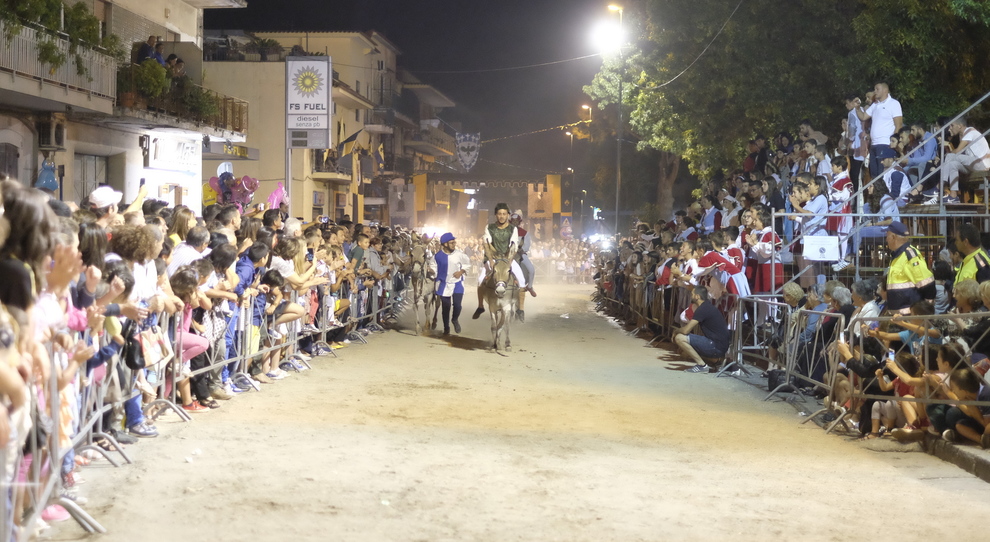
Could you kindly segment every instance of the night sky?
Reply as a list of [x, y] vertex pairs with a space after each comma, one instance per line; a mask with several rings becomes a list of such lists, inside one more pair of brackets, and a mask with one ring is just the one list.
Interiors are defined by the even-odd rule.
[[[488, 1], [440, 0], [365, 0], [360, 2], [333, 0], [250, 0], [248, 9], [206, 9], [205, 26], [209, 29], [320, 31], [380, 31], [402, 51], [398, 64], [445, 93], [459, 105], [456, 114], [440, 115], [447, 120], [463, 119], [467, 131], [481, 131], [483, 140], [528, 132], [579, 120], [580, 105], [590, 102], [581, 90], [601, 67], [600, 56], [546, 67], [489, 73], [461, 74], [432, 74], [428, 71], [492, 69], [556, 61], [597, 53], [589, 37], [592, 25], [610, 16], [604, 0], [506, 0]], [[550, 132], [491, 144], [482, 149], [481, 158], [544, 170], [560, 171], [572, 163], [568, 159], [570, 140], [561, 132]], [[498, 168], [504, 173], [535, 173], [526, 169]], [[575, 155], [580, 155], [583, 142], [575, 141]], [[493, 166], [490, 162], [479, 165], [488, 171]]]

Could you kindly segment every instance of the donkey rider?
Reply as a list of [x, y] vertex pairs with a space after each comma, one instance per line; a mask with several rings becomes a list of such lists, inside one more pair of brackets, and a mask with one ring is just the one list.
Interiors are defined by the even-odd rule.
[[[511, 225], [516, 227], [519, 238], [519, 248], [515, 259], [521, 267], [526, 278], [526, 282], [531, 290], [533, 286], [535, 275], [535, 267], [528, 255], [531, 249], [531, 244], [532, 236], [521, 226], [522, 222], [522, 211], [518, 210], [511, 214], [509, 221]], [[515, 315], [521, 322], [525, 322], [524, 306], [525, 304], [525, 290], [519, 290], [518, 307]]]
[[510, 212], [506, 203], [498, 203], [495, 208], [496, 222], [488, 225], [483, 235], [483, 243], [486, 261], [479, 274], [478, 283], [478, 307], [471, 318], [478, 319], [484, 312], [483, 304], [484, 296], [482, 286], [494, 260], [498, 258], [504, 258], [511, 259], [511, 272], [516, 277], [520, 290], [527, 290], [534, 298], [536, 294], [532, 287], [528, 287], [521, 268], [514, 257], [519, 244], [519, 239], [517, 228], [509, 223]]

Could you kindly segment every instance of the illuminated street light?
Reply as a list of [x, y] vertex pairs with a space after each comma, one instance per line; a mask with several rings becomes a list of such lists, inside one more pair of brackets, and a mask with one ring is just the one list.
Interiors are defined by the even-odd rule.
[[612, 12], [618, 12], [618, 26], [611, 23], [601, 23], [595, 29], [593, 36], [602, 53], [618, 52], [620, 63], [618, 73], [618, 98], [616, 106], [617, 113], [616, 140], [616, 151], [617, 155], [616, 168], [615, 234], [620, 234], [619, 225], [621, 181], [622, 115], [622, 80], [624, 68], [624, 59], [621, 48], [625, 40], [622, 23], [623, 15], [623, 7], [616, 4], [609, 4], [608, 9]]

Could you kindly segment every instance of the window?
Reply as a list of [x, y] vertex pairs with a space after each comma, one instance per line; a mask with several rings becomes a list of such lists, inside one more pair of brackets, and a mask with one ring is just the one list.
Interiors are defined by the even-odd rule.
[[378, 60], [377, 63], [377, 69], [380, 71], [384, 70], [384, 61], [382, 60]]
[[18, 147], [10, 143], [2, 143], [0, 146], [0, 175], [5, 175], [11, 179], [17, 179], [19, 175], [18, 173], [19, 161], [19, 151]]
[[79, 202], [83, 201], [98, 186], [102, 184], [107, 184], [108, 157], [76, 154], [74, 158], [73, 177], [74, 197], [74, 201]]
[[355, 92], [360, 95], [361, 93], [361, 83], [358, 79], [356, 82]]

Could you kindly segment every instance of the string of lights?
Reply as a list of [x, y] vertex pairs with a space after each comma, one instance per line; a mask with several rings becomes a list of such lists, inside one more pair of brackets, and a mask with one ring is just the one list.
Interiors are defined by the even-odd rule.
[[519, 137], [557, 130], [564, 130], [583, 124], [590, 123], [590, 120], [582, 120], [576, 122], [562, 125], [533, 131], [486, 140], [481, 141], [482, 145]]
[[602, 55], [599, 53], [598, 53], [578, 57], [541, 63], [527, 65], [508, 67], [483, 69], [461, 70], [410, 70], [414, 73], [423, 74], [472, 74], [511, 71], [541, 67], [577, 61]]

